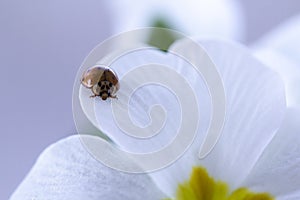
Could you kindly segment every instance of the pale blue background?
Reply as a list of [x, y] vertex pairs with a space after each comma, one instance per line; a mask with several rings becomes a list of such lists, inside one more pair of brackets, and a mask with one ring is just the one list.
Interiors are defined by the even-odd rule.
[[[83, 0], [53, 0], [49, 1], [27, 0], [0, 0], [0, 59], [1, 63], [0, 74], [0, 132], [1, 136], [0, 145], [1, 162], [0, 167], [0, 199], [7, 199], [12, 192], [24, 177], [41, 151], [47, 146], [55, 141], [68, 135], [77, 133], [73, 122], [71, 103], [72, 99], [72, 88], [75, 75], [77, 70], [84, 58], [92, 48], [111, 34], [110, 20], [112, 16], [103, 8], [104, 1], [93, 0], [89, 1]], [[246, 25], [247, 29], [246, 44], [250, 43], [279, 23], [300, 11], [300, 0], [241, 0], [246, 16]]]

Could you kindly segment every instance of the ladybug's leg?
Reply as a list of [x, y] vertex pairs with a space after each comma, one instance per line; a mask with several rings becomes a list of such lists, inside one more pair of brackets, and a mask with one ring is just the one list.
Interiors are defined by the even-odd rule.
[[119, 98], [115, 95], [110, 95], [110, 98], [114, 98], [117, 99]]
[[109, 91], [108, 95], [111, 99], [112, 98], [118, 99], [116, 95], [112, 95]]
[[95, 95], [91, 95], [90, 98], [94, 98], [100, 95], [93, 94]]

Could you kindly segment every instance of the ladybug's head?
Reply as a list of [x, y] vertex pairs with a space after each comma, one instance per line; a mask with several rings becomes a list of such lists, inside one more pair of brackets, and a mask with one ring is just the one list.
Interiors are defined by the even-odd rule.
[[109, 93], [105, 92], [104, 92], [100, 94], [100, 97], [103, 99], [101, 100], [105, 100], [109, 97]]
[[110, 82], [106, 81], [102, 81], [98, 83], [99, 87], [100, 87], [100, 91], [99, 96], [103, 99], [101, 100], [105, 100], [111, 96], [110, 93], [110, 92], [112, 85]]

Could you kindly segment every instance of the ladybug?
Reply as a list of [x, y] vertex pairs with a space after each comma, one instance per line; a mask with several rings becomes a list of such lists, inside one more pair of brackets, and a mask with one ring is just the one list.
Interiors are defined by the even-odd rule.
[[102, 100], [106, 100], [108, 98], [116, 98], [118, 97], [114, 94], [119, 90], [120, 87], [118, 78], [116, 74], [111, 68], [102, 66], [95, 66], [91, 68], [90, 68], [85, 72], [84, 73], [81, 80], [81, 84], [85, 87], [92, 90], [93, 94], [89, 97], [95, 97], [99, 96]]

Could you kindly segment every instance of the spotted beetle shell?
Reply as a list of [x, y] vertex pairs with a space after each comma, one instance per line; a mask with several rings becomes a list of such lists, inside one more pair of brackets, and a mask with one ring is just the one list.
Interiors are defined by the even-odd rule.
[[116, 74], [111, 68], [100, 66], [96, 66], [87, 70], [83, 75], [81, 81], [82, 85], [86, 87], [87, 88], [91, 89], [94, 94], [94, 96], [100, 96], [105, 101], [108, 97], [115, 98], [117, 97], [113, 95], [118, 91], [119, 87], [119, 83], [118, 78]]

